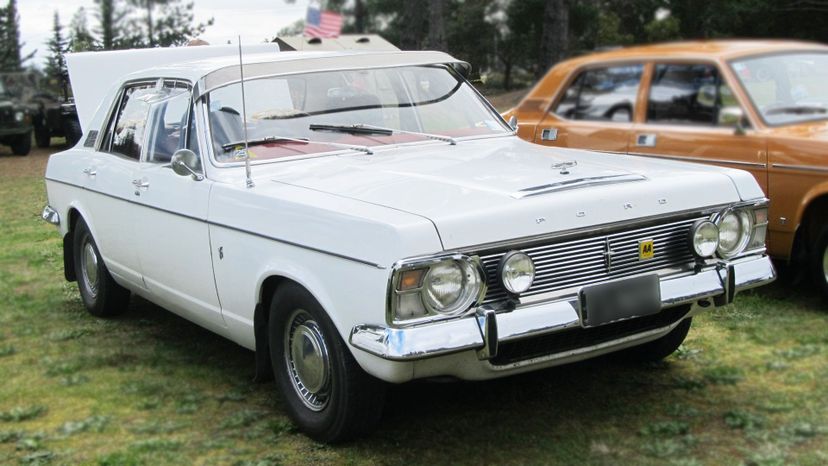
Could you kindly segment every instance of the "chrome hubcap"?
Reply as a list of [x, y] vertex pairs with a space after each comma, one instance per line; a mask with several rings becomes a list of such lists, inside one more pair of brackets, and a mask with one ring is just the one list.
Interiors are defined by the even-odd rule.
[[98, 259], [91, 242], [87, 239], [83, 246], [81, 256], [83, 280], [87, 289], [93, 298], [97, 295], [98, 287]]
[[286, 327], [284, 352], [289, 379], [300, 398], [309, 409], [316, 411], [324, 409], [328, 402], [330, 391], [330, 360], [327, 348], [319, 326], [306, 311], [299, 309], [292, 314]]
[[825, 281], [828, 282], [828, 247], [826, 247], [823, 254], [823, 262], [822, 260], [823, 268], [823, 272]]

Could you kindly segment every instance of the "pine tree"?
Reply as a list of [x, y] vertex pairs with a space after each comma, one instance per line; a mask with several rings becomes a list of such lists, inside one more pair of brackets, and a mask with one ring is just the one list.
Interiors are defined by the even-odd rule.
[[97, 17], [99, 24], [95, 32], [100, 36], [100, 42], [102, 50], [112, 50], [124, 47], [125, 25], [125, 19], [127, 15], [127, 11], [119, 7], [115, 0], [95, 0], [97, 7]]
[[52, 36], [47, 42], [47, 44], [50, 54], [46, 61], [44, 71], [48, 80], [55, 83], [59, 83], [65, 71], [66, 67], [64, 54], [68, 51], [68, 43], [63, 34], [63, 27], [60, 23], [59, 14], [55, 10], [53, 20], [53, 27]]
[[0, 42], [0, 70], [5, 71], [21, 71], [24, 63], [34, 55], [35, 51], [25, 57], [21, 57], [21, 50], [23, 45], [20, 41], [19, 26], [19, 16], [17, 10], [16, 0], [9, 0], [8, 4], [3, 10], [3, 22], [0, 30], [2, 33], [2, 42]]
[[80, 52], [94, 50], [98, 49], [95, 39], [89, 29], [88, 25], [86, 8], [80, 6], [70, 22], [69, 29], [69, 37], [68, 50], [75, 52]]

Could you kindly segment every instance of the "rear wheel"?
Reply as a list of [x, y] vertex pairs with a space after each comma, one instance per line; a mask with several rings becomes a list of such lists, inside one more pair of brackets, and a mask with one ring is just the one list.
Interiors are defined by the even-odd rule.
[[39, 125], [35, 127], [35, 139], [36, 143], [39, 148], [49, 148], [50, 144], [51, 135], [48, 127], [44, 125]]
[[31, 132], [30, 132], [23, 135], [19, 136], [12, 142], [11, 147], [12, 151], [15, 155], [24, 156], [28, 155], [31, 149], [32, 141]]
[[691, 326], [691, 318], [686, 318], [668, 334], [660, 338], [638, 346], [633, 347], [623, 352], [623, 356], [627, 359], [639, 362], [653, 362], [662, 360], [676, 351], [685, 339]]
[[811, 267], [812, 273], [817, 285], [821, 292], [823, 297], [828, 301], [828, 226], [823, 227], [814, 244]]
[[121, 314], [126, 311], [129, 302], [130, 292], [116, 283], [108, 271], [90, 231], [83, 219], [79, 219], [74, 229], [73, 248], [75, 272], [81, 297], [87, 310], [93, 315], [99, 317], [109, 317]]
[[336, 442], [348, 440], [371, 430], [379, 420], [384, 402], [385, 384], [364, 372], [352, 356], [322, 307], [307, 290], [296, 284], [289, 283], [281, 286], [274, 294], [271, 304], [268, 323], [270, 354], [276, 382], [284, 400], [287, 413], [300, 429], [313, 439], [323, 442]]

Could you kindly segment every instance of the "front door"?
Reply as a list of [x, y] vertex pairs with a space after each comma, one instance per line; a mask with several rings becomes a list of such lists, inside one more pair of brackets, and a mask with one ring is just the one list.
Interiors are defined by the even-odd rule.
[[620, 153], [626, 152], [642, 75], [643, 64], [624, 64], [586, 69], [580, 72], [570, 84], [537, 127], [534, 137], [534, 142], [545, 145], [588, 149]]
[[203, 177], [197, 180], [190, 176], [178, 176], [171, 168], [171, 158], [176, 150], [186, 148], [197, 150], [195, 135], [189, 122], [191, 117], [191, 91], [183, 82], [165, 81], [157, 90], [158, 95], [152, 99], [149, 112], [147, 142], [140, 168], [134, 172], [135, 184], [133, 199], [137, 206], [134, 224], [139, 238], [135, 244], [141, 261], [143, 277], [147, 287], [159, 304], [208, 328], [216, 331], [224, 326], [213, 274], [209, 232], [207, 222], [209, 194], [212, 182]]
[[644, 122], [635, 125], [629, 139], [629, 154], [671, 158], [684, 161], [707, 163], [745, 170], [753, 174], [763, 191], [767, 194], [767, 153], [765, 137], [760, 135], [743, 122], [737, 127], [725, 118], [729, 114], [743, 112], [743, 108], [723, 78], [715, 64], [709, 63], [658, 63], [653, 66], [651, 82], [646, 101], [646, 118]]

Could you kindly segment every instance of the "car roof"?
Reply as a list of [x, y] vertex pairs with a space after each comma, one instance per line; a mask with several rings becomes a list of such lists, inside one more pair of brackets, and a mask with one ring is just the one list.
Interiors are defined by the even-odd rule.
[[645, 59], [663, 58], [708, 59], [730, 60], [734, 58], [752, 55], [782, 52], [787, 51], [828, 51], [828, 46], [814, 42], [786, 40], [737, 40], [708, 40], [673, 42], [618, 48], [576, 57], [566, 61], [568, 65], [579, 66], [586, 63], [605, 61]]

